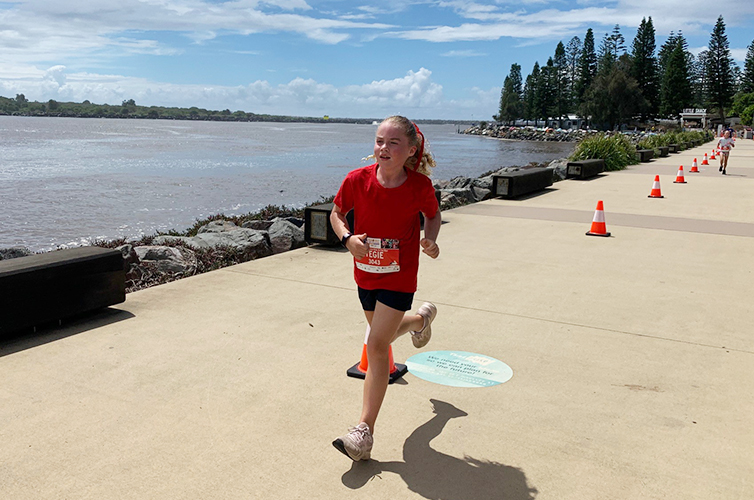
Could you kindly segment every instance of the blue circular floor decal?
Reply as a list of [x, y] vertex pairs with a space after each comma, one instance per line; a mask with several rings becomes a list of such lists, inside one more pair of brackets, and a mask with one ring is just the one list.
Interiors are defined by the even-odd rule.
[[417, 354], [409, 358], [406, 362], [409, 372], [424, 380], [444, 385], [456, 387], [488, 387], [503, 383], [509, 380], [513, 374], [512, 369], [501, 361], [481, 354], [459, 351], [431, 351]]

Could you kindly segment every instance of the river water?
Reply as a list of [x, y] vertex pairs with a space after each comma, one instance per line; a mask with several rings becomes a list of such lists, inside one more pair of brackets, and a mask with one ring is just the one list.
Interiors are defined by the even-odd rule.
[[[220, 213], [235, 215], [253, 212], [270, 204], [298, 207], [335, 193], [347, 172], [368, 163], [361, 159], [371, 153], [376, 125], [331, 124], [211, 122], [23, 117], [0, 116], [0, 248], [21, 245], [36, 251], [86, 244], [95, 239], [132, 238], [173, 229], [182, 231], [201, 218]], [[426, 125], [422, 126], [438, 165], [432, 178], [449, 179], [459, 175], [474, 177], [496, 168], [551, 160], [569, 155], [574, 144], [507, 141], [458, 134], [456, 125]]]

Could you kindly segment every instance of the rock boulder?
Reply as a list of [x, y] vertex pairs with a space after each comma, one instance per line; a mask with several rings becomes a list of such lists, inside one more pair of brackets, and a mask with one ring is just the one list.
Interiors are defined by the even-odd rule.
[[277, 218], [273, 222], [269, 228], [268, 232], [273, 254], [285, 252], [292, 249], [306, 246], [303, 230], [288, 220]]
[[34, 254], [29, 249], [19, 246], [7, 248], [0, 249], [0, 260], [4, 260], [21, 257], [28, 256]]
[[189, 276], [195, 274], [197, 267], [197, 260], [195, 254], [191, 250], [180, 247], [157, 246], [156, 245], [135, 247], [134, 250], [141, 262], [156, 264], [158, 271], [166, 273], [180, 274], [184, 276]]

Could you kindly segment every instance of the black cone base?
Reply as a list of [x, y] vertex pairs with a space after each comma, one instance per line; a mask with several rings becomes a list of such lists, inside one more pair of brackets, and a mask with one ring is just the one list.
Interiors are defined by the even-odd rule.
[[597, 236], [608, 237], [612, 234], [609, 232], [607, 232], [603, 234], [590, 232], [586, 232], [586, 235], [593, 236]]
[[[405, 375], [408, 371], [407, 366], [403, 364], [395, 363], [396, 370], [391, 373], [389, 379], [389, 384], [391, 384]], [[347, 376], [356, 378], [365, 379], [366, 373], [359, 370], [359, 364], [361, 363], [357, 363], [347, 370]]]

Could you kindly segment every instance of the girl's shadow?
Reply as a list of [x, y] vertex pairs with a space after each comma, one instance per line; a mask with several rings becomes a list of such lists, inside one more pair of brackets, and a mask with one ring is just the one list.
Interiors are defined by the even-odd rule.
[[467, 413], [448, 403], [431, 399], [436, 416], [415, 430], [404, 443], [403, 452], [403, 462], [381, 462], [374, 460], [363, 462], [354, 462], [350, 470], [342, 476], [343, 484], [352, 489], [362, 488], [369, 480], [384, 472], [399, 474], [410, 490], [430, 499], [459, 500], [486, 500], [495, 499], [518, 500], [533, 500], [538, 491], [528, 485], [525, 475], [521, 469], [492, 461], [477, 459], [467, 456], [461, 459], [439, 452], [430, 447], [430, 441], [440, 435], [445, 425], [453, 418], [466, 417]]

